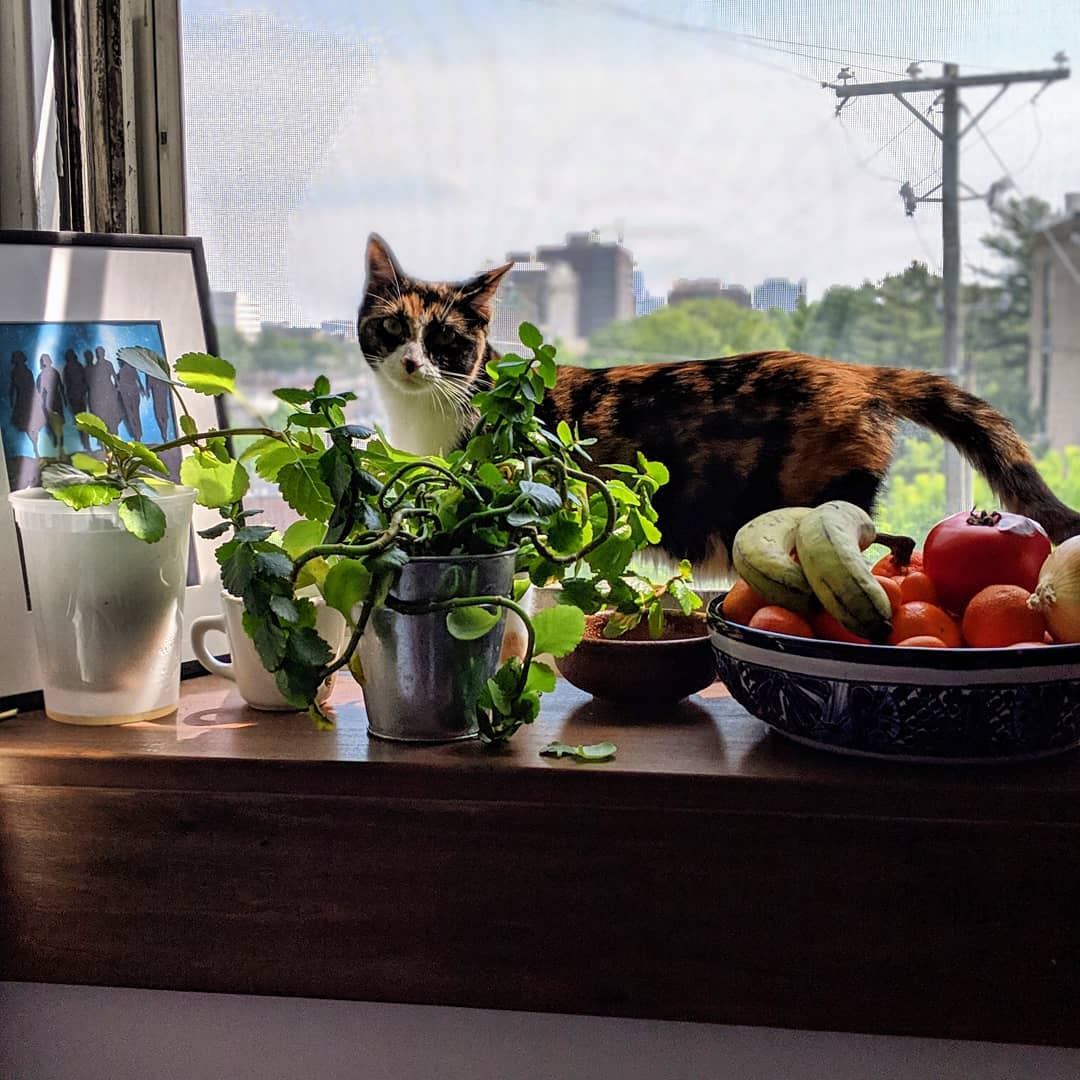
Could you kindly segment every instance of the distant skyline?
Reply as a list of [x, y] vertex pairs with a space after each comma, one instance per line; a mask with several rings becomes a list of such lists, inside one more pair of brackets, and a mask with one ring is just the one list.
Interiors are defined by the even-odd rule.
[[[914, 259], [940, 265], [940, 217], [933, 205], [906, 219], [896, 188], [934, 170], [933, 146], [902, 130], [912, 118], [892, 99], [853, 105], [836, 121], [833, 96], [813, 80], [833, 77], [842, 58], [866, 81], [901, 73], [907, 61], [868, 53], [941, 57], [994, 68], [1047, 67], [1060, 47], [1080, 58], [1080, 4], [1067, 0], [936, 4], [921, 0], [902, 5], [843, 0], [741, 5], [706, 0], [548, 3], [537, 0], [370, 0], [261, 0], [259, 14], [239, 0], [182, 0], [185, 39], [186, 117], [192, 231], [204, 235], [214, 286], [250, 292], [273, 316], [312, 324], [349, 315], [361, 296], [364, 239], [380, 231], [412, 274], [457, 279], [506, 252], [560, 241], [566, 232], [597, 227], [610, 239], [621, 228], [653, 294], [667, 291], [675, 277], [718, 277], [750, 284], [772, 276], [809, 279], [811, 300], [831, 284], [853, 284], [901, 270]], [[1035, 87], [1013, 88], [982, 125], [1024, 189], [1060, 207], [1067, 191], [1080, 189], [1080, 161], [1073, 133], [1080, 118], [1080, 74], [1026, 104]], [[973, 132], [962, 148], [962, 176], [980, 192], [1002, 174], [994, 156]], [[991, 224], [985, 206], [971, 201], [963, 207], [964, 260], [983, 265], [977, 239]], [[991, 93], [970, 92], [972, 108]]]

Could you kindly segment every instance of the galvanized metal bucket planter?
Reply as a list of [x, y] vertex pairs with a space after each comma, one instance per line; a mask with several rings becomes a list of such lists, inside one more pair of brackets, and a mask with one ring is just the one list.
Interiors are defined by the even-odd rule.
[[[441, 742], [472, 738], [478, 734], [475, 702], [482, 686], [498, 669], [504, 618], [489, 633], [474, 641], [461, 641], [451, 636], [446, 627], [446, 611], [407, 615], [383, 605], [374, 611], [357, 650], [364, 673], [364, 696], [370, 734], [380, 738], [412, 742]], [[471, 596], [511, 594], [516, 552], [510, 551], [491, 555], [414, 558], [404, 566], [391, 598], [407, 603], [420, 603]]]

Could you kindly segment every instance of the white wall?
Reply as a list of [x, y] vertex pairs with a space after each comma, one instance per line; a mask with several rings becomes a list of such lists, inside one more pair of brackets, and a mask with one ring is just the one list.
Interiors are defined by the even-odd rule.
[[679, 1023], [312, 1000], [0, 983], [0, 1075], [7, 1080], [348, 1080], [671, 1080], [1073, 1080], [1080, 1075], [1080, 1051], [1027, 1046], [805, 1032]]

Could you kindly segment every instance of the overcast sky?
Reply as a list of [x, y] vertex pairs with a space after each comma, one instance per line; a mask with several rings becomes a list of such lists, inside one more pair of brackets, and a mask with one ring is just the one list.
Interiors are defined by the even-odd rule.
[[[567, 231], [597, 227], [609, 239], [621, 231], [654, 292], [664, 292], [675, 277], [709, 276], [751, 286], [765, 276], [807, 277], [812, 298], [834, 283], [854, 283], [901, 269], [913, 259], [940, 264], [940, 216], [933, 205], [905, 218], [896, 190], [902, 179], [932, 187], [940, 157], [935, 140], [893, 99], [857, 100], [835, 119], [835, 95], [818, 86], [847, 62], [863, 82], [898, 76], [914, 57], [935, 74], [941, 58], [958, 60], [965, 70], [1048, 68], [1058, 48], [1080, 57], [1080, 3], [1075, 0], [891, 0], [612, 0], [183, 0], [191, 229], [205, 236], [214, 287], [243, 289], [262, 303], [267, 316], [309, 322], [353, 316], [363, 283], [363, 242], [370, 230], [383, 233], [409, 272], [434, 278], [459, 279], [506, 252], [559, 241]], [[1031, 105], [1037, 85], [1013, 87], [980, 125], [1023, 189], [1060, 205], [1067, 190], [1080, 190], [1080, 74], [1050, 87]], [[976, 132], [963, 143], [961, 176], [976, 191], [984, 191], [1003, 171]], [[977, 240], [988, 222], [984, 205], [970, 201], [963, 212], [964, 257], [980, 262]], [[973, 111], [991, 93], [972, 91], [964, 98]]]

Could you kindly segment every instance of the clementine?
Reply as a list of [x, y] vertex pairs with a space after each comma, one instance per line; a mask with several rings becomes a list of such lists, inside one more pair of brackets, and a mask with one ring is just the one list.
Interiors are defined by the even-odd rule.
[[889, 643], [895, 644], [915, 636], [930, 636], [938, 638], [948, 647], [959, 647], [962, 643], [960, 628], [946, 612], [936, 605], [923, 601], [912, 601], [902, 604], [894, 616], [892, 632], [888, 639]]
[[978, 648], [1004, 647], [1041, 640], [1046, 630], [1045, 620], [1042, 613], [1027, 606], [1029, 591], [1017, 585], [991, 585], [976, 593], [968, 603], [963, 614], [962, 630], [965, 641], [970, 646]]
[[722, 610], [724, 617], [733, 622], [745, 625], [749, 622], [754, 613], [767, 604], [767, 600], [754, 590], [742, 579], [737, 579], [735, 583], [725, 597], [722, 603]]
[[753, 614], [748, 624], [752, 628], [769, 632], [810, 638], [814, 636], [811, 625], [800, 615], [778, 605], [766, 605]]

